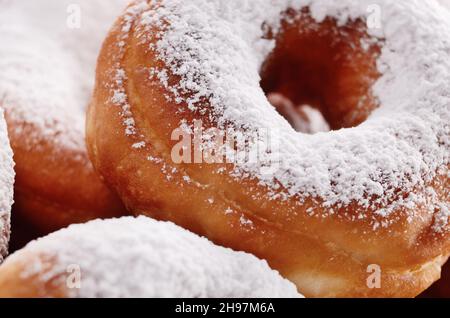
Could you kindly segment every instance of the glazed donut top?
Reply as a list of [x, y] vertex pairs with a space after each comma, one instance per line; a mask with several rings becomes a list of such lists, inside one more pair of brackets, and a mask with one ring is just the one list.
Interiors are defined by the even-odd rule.
[[2, 261], [8, 250], [8, 245], [10, 230], [10, 213], [13, 202], [14, 169], [13, 156], [10, 146], [7, 133], [6, 124], [4, 117], [3, 111], [0, 107], [0, 262]]
[[23, 127], [22, 122], [34, 127], [32, 136], [24, 135], [23, 139], [28, 142], [28, 147], [36, 147], [40, 138], [50, 138], [62, 147], [73, 149], [85, 149], [84, 136], [84, 125], [85, 111], [92, 89], [97, 55], [104, 37], [115, 18], [126, 5], [126, 0], [103, 1], [99, 0], [63, 1], [43, 0], [29, 1], [25, 0], [9, 1], [0, 1], [0, 37], [2, 41], [0, 48], [0, 101], [6, 109], [9, 119], [19, 124], [13, 125], [19, 134]]
[[[439, 176], [447, 180], [450, 150], [450, 14], [435, 1], [405, 0], [401, 1], [377, 0], [375, 11], [381, 12], [381, 28], [367, 28], [368, 38], [362, 41], [361, 46], [379, 45], [382, 51], [376, 63], [380, 76], [371, 89], [380, 105], [364, 123], [356, 127], [312, 135], [299, 134], [270, 105], [260, 85], [260, 69], [276, 44], [266, 33], [276, 34], [288, 9], [308, 9], [313, 19], [320, 22], [329, 17], [334, 18], [340, 26], [357, 19], [366, 21], [374, 4], [372, 0], [356, 1], [299, 0], [247, 1], [197, 0], [164, 0], [159, 1], [137, 1], [128, 8], [121, 26], [121, 38], [126, 39], [132, 34], [142, 44], [153, 29], [163, 30], [156, 35], [157, 42], [149, 40], [149, 50], [155, 50], [162, 66], [148, 70], [150, 79], [159, 81], [166, 91], [167, 98], [179, 106], [179, 114], [209, 114], [207, 120], [220, 128], [251, 132], [263, 128], [269, 128], [277, 133], [271, 134], [272, 143], [278, 146], [268, 152], [257, 162], [248, 161], [236, 163], [231, 174], [237, 178], [255, 178], [271, 192], [269, 200], [297, 199], [300, 205], [306, 198], [318, 199], [319, 207], [307, 211], [313, 216], [326, 217], [335, 213], [334, 209], [356, 204], [361, 207], [358, 215], [341, 215], [348, 219], [366, 219], [373, 225], [373, 229], [386, 228], [398, 221], [393, 215], [393, 211], [404, 211], [402, 218], [414, 219], [414, 205], [425, 205], [435, 219], [436, 233], [448, 229], [449, 203], [447, 182], [438, 186], [447, 194], [444, 198], [437, 196], [431, 183]], [[145, 142], [139, 139], [140, 132], [134, 119], [123, 84], [130, 75], [118, 65], [117, 70], [117, 87], [111, 89], [111, 102], [123, 108], [125, 133], [131, 136], [134, 148], [145, 148]], [[192, 123], [180, 122], [187, 132], [192, 131]], [[272, 173], [264, 173], [261, 168], [273, 166]], [[257, 147], [260, 141], [257, 136], [250, 147]], [[180, 79], [173, 84], [173, 76]], [[120, 48], [125, 43], [118, 41]]]
[[[294, 285], [280, 276], [277, 272], [270, 269], [266, 262], [262, 261], [251, 255], [216, 246], [209, 241], [170, 223], [159, 222], [145, 217], [134, 218], [126, 217], [121, 219], [99, 220], [80, 225], [74, 225], [31, 243], [22, 251], [10, 257], [20, 257], [21, 253], [33, 252], [38, 255], [42, 253], [51, 258], [55, 257], [55, 265], [51, 271], [41, 276], [51, 279], [67, 272], [67, 266], [77, 264], [81, 271], [81, 289], [73, 291], [75, 297], [233, 297], [300, 297]], [[36, 260], [36, 264], [28, 264], [26, 272], [22, 273], [22, 278], [31, 277], [40, 273], [40, 261]]]

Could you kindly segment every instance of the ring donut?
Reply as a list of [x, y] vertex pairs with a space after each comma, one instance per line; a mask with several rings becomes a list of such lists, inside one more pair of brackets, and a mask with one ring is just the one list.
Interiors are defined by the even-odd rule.
[[[248, 252], [268, 261], [270, 265], [296, 284], [306, 297], [409, 297], [416, 296], [439, 278], [441, 267], [450, 254], [449, 195], [450, 50], [449, 16], [436, 1], [376, 1], [335, 1], [313, 0], [237, 1], [177, 0], [141, 1], [133, 3], [119, 19], [108, 36], [99, 57], [95, 92], [88, 112], [87, 135], [89, 153], [96, 168], [132, 212], [170, 221], [210, 239], [217, 244]], [[291, 100], [294, 105], [311, 105], [322, 113], [333, 131], [311, 135], [296, 132], [269, 102], [265, 94], [278, 93]]]
[[0, 268], [0, 297], [89, 297], [120, 297], [216, 297], [220, 298], [239, 297], [300, 297], [294, 285], [269, 268], [266, 262], [247, 254], [215, 246], [210, 242], [172, 224], [159, 222], [143, 217], [137, 219], [126, 217], [121, 219], [92, 221], [86, 224], [72, 226], [31, 243], [24, 249], [10, 256]]
[[2, 262], [8, 251], [8, 244], [10, 236], [10, 217], [11, 207], [13, 203], [13, 190], [15, 173], [14, 172], [14, 165], [12, 151], [10, 147], [3, 110], [0, 107], [0, 263]]
[[102, 39], [115, 17], [126, 5], [126, 0], [105, 1], [78, 1], [76, 5], [69, 1], [56, 1], [48, 0], [28, 1], [20, 0], [0, 2], [0, 37], [2, 41], [0, 48], [0, 106], [5, 108], [11, 142], [15, 155], [17, 178], [15, 189], [15, 218], [30, 224], [40, 232], [46, 233], [74, 223], [81, 222], [100, 217], [122, 216], [123, 208], [120, 202], [103, 183], [95, 172], [88, 158], [85, 143], [85, 109], [89, 101], [93, 83], [95, 62]]

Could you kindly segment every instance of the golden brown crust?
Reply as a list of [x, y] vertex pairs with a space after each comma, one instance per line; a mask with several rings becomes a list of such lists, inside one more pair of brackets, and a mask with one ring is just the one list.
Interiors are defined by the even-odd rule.
[[[364, 219], [350, 221], [341, 215], [357, 215], [359, 207], [353, 205], [343, 208], [335, 207], [336, 215], [325, 218], [308, 216], [306, 209], [319, 203], [306, 199], [303, 205], [297, 205], [294, 199], [286, 201], [268, 200], [266, 195], [268, 190], [255, 180], [243, 178], [239, 181], [227, 174], [216, 174], [218, 168], [230, 169], [229, 165], [186, 164], [174, 165], [170, 156], [174, 144], [171, 140], [171, 133], [183, 118], [191, 123], [195, 119], [202, 119], [205, 129], [214, 124], [208, 121], [208, 114], [176, 114], [174, 106], [165, 97], [165, 89], [157, 82], [148, 80], [148, 75], [141, 70], [164, 66], [140, 39], [131, 36], [124, 41], [126, 50], [124, 54], [117, 44], [122, 20], [119, 20], [103, 47], [99, 60], [95, 93], [88, 112], [87, 134], [88, 148], [95, 167], [110, 185], [117, 191], [127, 207], [136, 214], [144, 214], [158, 219], [169, 220], [208, 238], [218, 244], [252, 253], [269, 261], [271, 266], [296, 283], [301, 293], [310, 297], [387, 297], [414, 297], [439, 278], [441, 266], [449, 254], [449, 239], [441, 239], [431, 229], [434, 219], [425, 209], [418, 207], [416, 220], [410, 223], [402, 215], [402, 211], [395, 211], [391, 217], [400, 219], [392, 226], [374, 231], [371, 223]], [[115, 85], [113, 78], [118, 66], [127, 72], [125, 87], [140, 140], [125, 135], [122, 119], [116, 105], [111, 102], [111, 92], [109, 88]], [[382, 272], [382, 287], [372, 289], [367, 286], [368, 266], [373, 264], [378, 265]], [[132, 144], [143, 140], [147, 146], [143, 149], [133, 149]], [[177, 171], [169, 176], [163, 171], [171, 171], [174, 167]], [[191, 181], [187, 183], [183, 179], [183, 175], [188, 175]], [[252, 222], [242, 225], [243, 218]], [[448, 182], [445, 178], [434, 182]], [[356, 117], [356, 123], [365, 117]], [[148, 158], [159, 158], [155, 162]]]
[[[16, 164], [15, 200], [14, 211], [16, 215], [17, 222], [23, 222], [36, 228], [36, 231], [43, 235], [75, 223], [79, 223], [98, 218], [116, 217], [124, 215], [125, 208], [115, 194], [106, 186], [94, 170], [85, 150], [81, 149], [67, 149], [56, 142], [44, 137], [25, 137], [29, 136], [36, 136], [39, 131], [33, 125], [11, 119], [7, 112], [6, 116], [10, 138]], [[19, 134], [17, 127], [21, 127]]]

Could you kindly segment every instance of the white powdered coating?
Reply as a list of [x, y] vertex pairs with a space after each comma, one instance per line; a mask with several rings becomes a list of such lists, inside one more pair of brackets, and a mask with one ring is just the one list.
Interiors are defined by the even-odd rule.
[[13, 193], [14, 179], [15, 175], [14, 170], [13, 154], [11, 150], [7, 133], [6, 125], [2, 108], [0, 108], [0, 264], [3, 260], [3, 257], [7, 254], [10, 231], [10, 217], [11, 207], [13, 203]]
[[[50, 138], [63, 147], [78, 149], [85, 149], [84, 136], [85, 109], [89, 101], [94, 82], [96, 61], [103, 39], [116, 17], [127, 4], [128, 0], [80, 0], [76, 1], [66, 0], [21, 0], [9, 1], [0, 1], [0, 102], [5, 108], [10, 118], [19, 122], [24, 122], [33, 126], [33, 136], [25, 135], [23, 140], [29, 140], [28, 148], [34, 149], [39, 145], [38, 140], [42, 138]], [[21, 133], [22, 126], [16, 125], [17, 132]], [[77, 19], [79, 15], [80, 24], [78, 29]]]
[[[66, 273], [68, 266], [78, 265], [81, 270], [81, 290], [76, 290], [73, 296], [86, 297], [244, 297], [300, 297], [294, 285], [281, 277], [277, 272], [270, 269], [266, 262], [258, 259], [252, 255], [216, 246], [209, 241], [179, 227], [171, 223], [160, 222], [144, 217], [135, 218], [127, 217], [119, 219], [94, 221], [81, 225], [74, 225], [30, 244], [25, 248], [24, 252], [43, 253], [48, 256], [57, 258], [56, 265], [52, 272], [43, 275], [48, 278]], [[40, 273], [41, 263], [29, 264], [29, 271], [22, 273], [24, 277]]]
[[450, 0], [438, 0], [443, 6], [449, 9], [450, 9]]
[[[373, 227], [388, 226], [396, 220], [389, 219], [390, 213], [400, 207], [404, 207], [408, 217], [413, 221], [417, 204], [426, 206], [431, 214], [443, 204], [448, 205], [448, 196], [439, 200], [428, 185], [437, 175], [448, 176], [450, 149], [450, 14], [435, 1], [409, 0], [394, 1], [386, 0], [341, 1], [309, 0], [236, 1], [206, 0], [164, 0], [151, 11], [145, 2], [139, 2], [129, 11], [123, 31], [125, 39], [130, 29], [130, 20], [137, 19], [136, 35], [145, 40], [144, 34], [155, 26], [163, 30], [157, 36], [159, 40], [150, 46], [169, 69], [149, 70], [151, 80], [157, 77], [169, 93], [168, 97], [183, 111], [203, 112], [207, 106], [220, 127], [232, 123], [239, 129], [257, 130], [268, 127], [277, 132], [274, 144], [280, 145], [279, 151], [262, 160], [265, 164], [273, 162], [274, 157], [281, 160], [281, 167], [272, 175], [260, 174], [260, 164], [241, 163], [236, 166], [235, 176], [251, 175], [274, 191], [273, 199], [296, 197], [300, 205], [307, 196], [323, 202], [318, 213], [333, 213], [332, 207], [345, 207], [353, 202], [370, 211], [357, 216], [348, 217], [373, 219]], [[380, 107], [359, 127], [308, 136], [295, 132], [288, 124], [270, 105], [259, 84], [261, 65], [274, 46], [274, 42], [263, 38], [263, 26], [270, 26], [276, 32], [283, 12], [288, 8], [300, 9], [308, 6], [313, 18], [318, 22], [329, 16], [344, 24], [351, 19], [366, 19], [375, 3], [380, 6], [382, 15], [382, 28], [367, 31], [383, 48], [377, 65], [382, 76], [373, 87], [373, 92], [380, 102]], [[178, 75], [181, 79], [177, 86], [170, 86], [167, 80], [170, 74]], [[375, 215], [385, 217], [385, 222], [377, 222]], [[279, 195], [280, 184], [285, 191]]]

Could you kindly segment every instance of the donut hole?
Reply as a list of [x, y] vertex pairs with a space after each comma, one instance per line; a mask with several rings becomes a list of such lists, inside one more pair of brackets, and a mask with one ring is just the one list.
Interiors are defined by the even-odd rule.
[[[271, 35], [271, 31], [267, 31], [267, 37], [275, 40], [276, 44], [274, 49], [264, 63], [261, 72], [261, 86], [271, 103], [276, 107], [280, 114], [286, 118], [296, 130], [302, 131], [298, 124], [305, 117], [301, 114], [306, 106], [314, 109], [323, 117], [322, 121], [332, 130], [354, 127], [362, 123], [378, 105], [378, 101], [374, 98], [371, 88], [380, 75], [377, 69], [377, 59], [380, 54], [380, 48], [377, 41], [367, 35], [365, 23], [361, 20], [352, 21], [340, 27], [334, 19], [328, 18], [320, 23], [315, 22], [306, 10], [296, 14], [289, 11], [286, 14], [287, 18], [282, 21], [280, 32], [275, 35]], [[304, 132], [311, 133], [315, 132], [310, 130]]]

